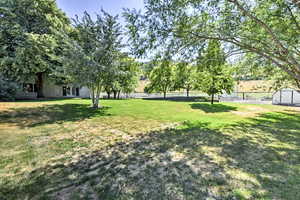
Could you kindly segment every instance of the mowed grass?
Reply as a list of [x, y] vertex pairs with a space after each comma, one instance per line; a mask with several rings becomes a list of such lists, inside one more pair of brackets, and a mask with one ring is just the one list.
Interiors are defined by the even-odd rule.
[[252, 105], [229, 103], [218, 103], [214, 105], [205, 102], [189, 101], [136, 100], [101, 100], [102, 109], [96, 110], [90, 109], [90, 100], [71, 99], [67, 100], [37, 101], [4, 102], [0, 104], [0, 199], [198, 199], [300, 199], [300, 110], [296, 108], [267, 105]]

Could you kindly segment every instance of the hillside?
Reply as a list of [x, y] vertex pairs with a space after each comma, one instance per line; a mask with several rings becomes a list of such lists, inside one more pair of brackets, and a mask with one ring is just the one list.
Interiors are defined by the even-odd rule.
[[273, 92], [274, 90], [272, 89], [273, 81], [267, 80], [250, 80], [246, 81], [239, 81], [237, 90], [239, 91], [237, 92]]
[[[265, 80], [249, 80], [247, 81], [239, 81], [238, 86], [235, 90], [237, 89], [238, 92], [274, 92], [272, 88], [271, 89], [273, 81]], [[149, 81], [147, 80], [140, 80], [135, 92], [143, 93], [145, 87]]]

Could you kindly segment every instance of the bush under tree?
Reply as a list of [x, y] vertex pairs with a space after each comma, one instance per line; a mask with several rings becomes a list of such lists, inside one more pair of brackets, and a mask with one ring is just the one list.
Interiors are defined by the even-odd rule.
[[16, 82], [4, 77], [5, 76], [0, 75], [0, 100], [4, 101], [11, 100], [15, 100], [15, 97], [17, 92], [19, 88], [19, 86]]

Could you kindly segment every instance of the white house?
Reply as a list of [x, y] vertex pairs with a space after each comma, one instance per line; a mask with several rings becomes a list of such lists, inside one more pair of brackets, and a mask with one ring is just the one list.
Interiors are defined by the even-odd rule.
[[[44, 77], [43, 87], [43, 91], [45, 98], [51, 98], [68, 97], [72, 97], [89, 98], [90, 96], [90, 92], [88, 88], [86, 87], [81, 87], [75, 84], [59, 85], [55, 84], [50, 78]], [[37, 97], [36, 83], [35, 85], [33, 80], [28, 82], [24, 83], [23, 83], [21, 87], [21, 90], [17, 93], [16, 98], [19, 99], [32, 99]]]

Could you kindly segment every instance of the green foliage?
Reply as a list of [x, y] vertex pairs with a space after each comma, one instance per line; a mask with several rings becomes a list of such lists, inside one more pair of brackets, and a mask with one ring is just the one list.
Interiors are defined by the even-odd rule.
[[272, 80], [274, 80], [274, 85], [273, 83], [272, 89], [276, 91], [277, 90], [284, 88], [300, 88], [300, 82], [294, 79], [290, 79], [290, 77], [285, 73], [281, 71], [278, 70], [274, 71], [276, 70], [272, 71]]
[[127, 27], [131, 36], [131, 41], [135, 49], [133, 49], [136, 54], [145, 54], [151, 49], [161, 49], [161, 44], [175, 47], [175, 52], [190, 52], [189, 55], [195, 55], [201, 48], [205, 40], [216, 39], [223, 42], [229, 55], [238, 55], [250, 52], [255, 55], [258, 60], [271, 64], [273, 68], [278, 67], [286, 73], [291, 79], [300, 80], [299, 40], [300, 28], [300, 7], [298, 1], [272, 0], [266, 0], [262, 1], [256, 0], [251, 1], [241, 0], [172, 0], [168, 1], [162, 0], [145, 0], [145, 10], [143, 13], [133, 10], [131, 11], [127, 10], [125, 14], [128, 23]]
[[[16, 57], [12, 66], [11, 70], [17, 71], [23, 75], [27, 75], [29, 76], [40, 72], [53, 71], [56, 69], [52, 61], [54, 57], [55, 52], [55, 47], [57, 47], [57, 42], [52, 35], [48, 34], [41, 34], [43, 35], [37, 34], [29, 33], [24, 35], [27, 37], [22, 46], [18, 47], [15, 53]], [[25, 64], [27, 64], [23, 67], [20, 67]]]
[[187, 94], [187, 97], [189, 97], [189, 94], [190, 90], [194, 89], [196, 85], [197, 80], [197, 76], [198, 76], [196, 67], [187, 63], [178, 63], [176, 66], [176, 70], [175, 85], [175, 89], [185, 89]]
[[121, 41], [121, 27], [117, 20], [118, 16], [113, 16], [102, 10], [100, 14], [97, 15], [97, 20], [93, 20], [89, 14], [86, 11], [81, 19], [77, 17], [74, 21], [77, 32], [78, 40], [69, 42], [69, 49], [66, 55], [65, 55], [66, 71], [72, 80], [86, 86], [90, 89], [92, 98], [92, 104], [94, 108], [98, 108], [100, 93], [103, 87], [104, 87], [108, 84], [113, 84], [114, 79], [119, 72], [118, 67], [120, 64], [120, 50], [122, 46]]
[[15, 82], [4, 77], [0, 75], [0, 100], [14, 100], [14, 98], [19, 88], [19, 85]]
[[42, 91], [42, 74], [48, 74], [55, 73], [56, 69], [62, 65], [59, 61], [59, 56], [63, 50], [60, 46], [59, 36], [69, 32], [71, 29], [69, 20], [61, 10], [57, 8], [56, 2], [52, 0], [38, 0], [34, 1], [28, 0], [22, 0], [18, 1], [10, 0], [4, 0], [0, 2], [1, 17], [0, 15], [0, 72], [19, 81], [23, 81], [31, 78], [37, 76], [38, 92], [38, 96], [43, 96]]
[[200, 61], [199, 68], [199, 79], [198, 86], [200, 90], [212, 96], [211, 104], [213, 104], [215, 94], [231, 93], [234, 85], [234, 81], [232, 75], [232, 71], [225, 63], [225, 59], [224, 54], [221, 48], [220, 42], [216, 40], [210, 40], [207, 48], [205, 53], [203, 57]]
[[125, 56], [125, 57], [121, 59], [121, 63], [119, 68], [120, 70], [118, 78], [118, 81], [120, 85], [121, 89], [122, 92], [127, 93], [133, 92], [136, 87], [138, 83], [140, 71], [140, 64], [132, 58]]
[[118, 60], [118, 64], [115, 69], [106, 80], [104, 83], [104, 88], [108, 95], [108, 98], [110, 98], [110, 93], [113, 92], [114, 94], [114, 98], [119, 98], [120, 93], [122, 92], [127, 94], [131, 92], [133, 92], [137, 85], [140, 71], [140, 64], [133, 59], [125, 54], [119, 54], [121, 55], [117, 58]]
[[175, 66], [170, 60], [165, 59], [161, 61], [157, 61], [157, 66], [153, 68], [149, 76], [150, 83], [146, 86], [145, 91], [145, 92], [150, 93], [155, 92], [159, 92], [164, 94], [164, 98], [166, 98], [166, 93], [174, 89], [176, 75]]
[[[270, 73], [266, 73], [273, 70], [274, 66], [273, 65], [272, 67], [270, 63], [263, 62], [261, 59], [257, 59], [257, 56], [253, 54], [248, 53], [239, 60], [234, 64], [235, 72], [235, 78], [238, 80], [265, 80], [270, 78]], [[274, 69], [278, 71], [278, 67]]]
[[277, 90], [283, 88], [290, 88], [288, 87], [296, 88], [300, 88], [300, 81], [296, 79], [291, 78], [290, 76], [279, 68], [275, 68], [272, 64], [273, 63], [265, 62], [260, 59], [258, 59], [256, 55], [248, 53], [240, 62], [235, 65], [236, 71], [235, 75], [237, 80], [270, 80], [274, 81], [272, 87], [273, 90]]

